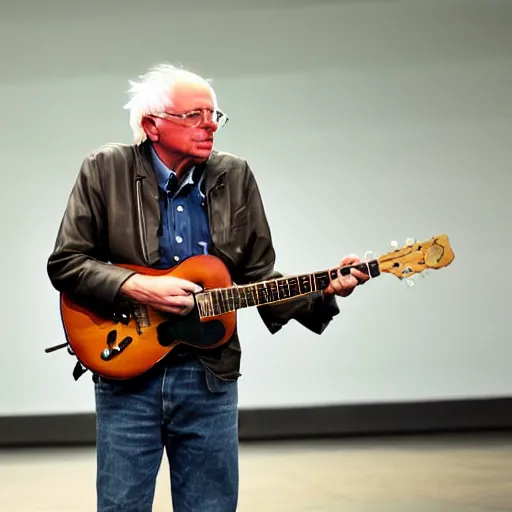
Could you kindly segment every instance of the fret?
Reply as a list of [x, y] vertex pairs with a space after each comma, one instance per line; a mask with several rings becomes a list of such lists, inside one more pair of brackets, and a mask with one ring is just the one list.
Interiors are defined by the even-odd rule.
[[210, 313], [213, 317], [214, 313], [214, 305], [213, 300], [212, 293], [208, 293], [208, 297], [210, 300], [209, 306], [210, 306]]
[[223, 299], [222, 312], [228, 312], [230, 308], [233, 301], [232, 298], [231, 290], [232, 289], [228, 288], [224, 290]]
[[260, 305], [259, 296], [257, 292], [259, 290], [257, 289], [257, 285], [252, 285], [250, 289], [253, 300], [255, 305]]
[[299, 286], [299, 290], [301, 294], [309, 293], [315, 291], [313, 286], [312, 283], [312, 276], [313, 275], [310, 274], [306, 275], [302, 275], [298, 277]]
[[250, 305], [253, 306], [257, 305], [257, 301], [255, 297], [254, 290], [254, 286], [250, 285], [252, 286], [248, 286], [245, 290], [249, 292], [250, 294]]
[[222, 301], [220, 305], [220, 314], [235, 310], [239, 308], [238, 291], [234, 288], [226, 288], [219, 290], [222, 298]]
[[221, 293], [219, 290], [216, 289], [211, 291], [212, 306], [213, 314], [216, 315], [220, 313], [221, 301], [222, 300]]
[[271, 289], [269, 289], [268, 282], [264, 282], [262, 287], [264, 296], [265, 302], [266, 303], [272, 302], [273, 300], [271, 293]]
[[297, 278], [295, 277], [291, 277], [286, 280], [287, 281], [287, 285], [288, 295], [290, 298], [295, 296], [299, 294], [298, 283]]
[[241, 296], [244, 299], [245, 303], [245, 307], [251, 307], [257, 305], [253, 291], [253, 287], [252, 285], [250, 286], [246, 286], [239, 288], [239, 292]]
[[317, 289], [321, 289], [322, 290], [328, 287], [330, 283], [330, 277], [327, 271], [323, 271], [325, 272], [319, 272], [314, 274], [315, 285]]
[[262, 283], [258, 283], [254, 285], [257, 299], [258, 306], [266, 303], [264, 289]]
[[217, 297], [215, 295], [216, 291], [214, 290], [212, 290], [208, 292], [209, 301], [210, 311], [211, 316], [216, 314], [215, 310], [215, 306], [218, 301]]
[[296, 281], [297, 279], [297, 287], [299, 295], [301, 295], [305, 292], [303, 292], [303, 287], [301, 287], [301, 276], [297, 276]]
[[280, 288], [280, 291], [282, 295], [282, 298], [285, 299], [290, 298], [289, 289], [287, 285], [287, 279], [279, 279], [278, 284], [278, 288]]
[[238, 309], [237, 308], [237, 302], [234, 288], [230, 288], [230, 293], [227, 295], [230, 295], [228, 304], [229, 308], [230, 311]]
[[220, 294], [221, 296], [221, 301], [219, 305], [219, 314], [222, 314], [227, 312], [231, 309], [230, 308], [232, 301], [230, 297], [230, 289], [228, 288], [223, 288]]
[[263, 282], [261, 288], [261, 290], [263, 294], [264, 301], [267, 303], [269, 302], [269, 297], [268, 293], [267, 284], [266, 282]]
[[274, 283], [275, 291], [277, 299], [278, 300], [282, 299], [281, 298], [280, 293], [279, 295], [279, 291], [278, 280], [276, 279], [272, 282]]
[[201, 294], [199, 302], [200, 306], [200, 312], [201, 316], [207, 316], [209, 312], [208, 311], [207, 303], [205, 299], [206, 299], [205, 294]]
[[267, 289], [269, 293], [270, 299], [270, 301], [276, 301], [280, 299], [278, 283], [277, 280], [267, 281]]
[[265, 304], [268, 302], [266, 295], [265, 284], [263, 281], [262, 283], [258, 283], [256, 286], [258, 299], [260, 305]]
[[232, 309], [234, 310], [238, 309], [242, 307], [242, 301], [238, 287], [233, 287], [232, 290], [232, 298], [233, 296], [232, 303]]
[[202, 294], [196, 296], [196, 302], [199, 312], [199, 316], [202, 317], [206, 316], [206, 312], [204, 306], [204, 294]]
[[203, 316], [207, 316], [209, 315], [208, 300], [208, 294], [205, 292], [203, 292], [200, 297], [200, 303], [202, 304]]
[[217, 307], [216, 314], [220, 314], [224, 313], [225, 307], [225, 305], [227, 301], [227, 289], [218, 289], [214, 291], [215, 295], [216, 303]]
[[258, 305], [259, 304], [258, 297], [256, 291], [256, 287], [253, 285], [252, 285], [249, 290], [250, 290], [252, 300], [254, 305]]
[[240, 299], [240, 306], [241, 308], [245, 308], [250, 307], [250, 305], [246, 291], [243, 287], [239, 287], [238, 290], [237, 289]]
[[[239, 288], [238, 291], [239, 295], [241, 298], [241, 307], [244, 308], [249, 307], [248, 303], [247, 296], [244, 290]], [[245, 299], [245, 303], [244, 305], [244, 301]]]
[[275, 284], [274, 281], [267, 281], [267, 289], [269, 296], [269, 300], [272, 302], [278, 300], [276, 294], [276, 290], [275, 286], [272, 286]]
[[228, 295], [227, 305], [229, 309], [233, 309], [234, 307], [234, 297], [233, 288], [229, 288], [228, 290], [227, 297]]

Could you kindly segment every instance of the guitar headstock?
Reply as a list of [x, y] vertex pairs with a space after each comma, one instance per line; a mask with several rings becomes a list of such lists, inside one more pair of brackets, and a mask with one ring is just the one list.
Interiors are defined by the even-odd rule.
[[418, 242], [411, 239], [407, 240], [406, 245], [401, 248], [395, 242], [391, 243], [395, 250], [379, 257], [378, 260], [380, 271], [392, 274], [401, 279], [408, 279], [429, 269], [439, 269], [447, 266], [451, 264], [455, 257], [447, 235], [443, 234], [424, 242]]

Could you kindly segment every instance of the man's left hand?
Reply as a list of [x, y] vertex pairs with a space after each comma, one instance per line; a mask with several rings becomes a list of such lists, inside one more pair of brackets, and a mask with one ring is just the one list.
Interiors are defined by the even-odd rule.
[[[331, 281], [330, 285], [324, 290], [324, 293], [329, 294], [335, 294], [341, 297], [347, 297], [353, 292], [356, 287], [361, 285], [368, 281], [370, 277], [365, 273], [353, 268], [350, 274], [345, 276], [342, 275], [338, 269], [338, 277]], [[348, 255], [341, 259], [340, 264], [341, 267], [345, 266], [356, 265], [360, 262], [360, 258], [355, 255]]]

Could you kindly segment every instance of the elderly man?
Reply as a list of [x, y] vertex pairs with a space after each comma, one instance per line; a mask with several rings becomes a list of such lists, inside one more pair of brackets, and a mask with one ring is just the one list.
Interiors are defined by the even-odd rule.
[[[218, 108], [216, 94], [208, 82], [195, 74], [167, 65], [158, 65], [132, 84], [128, 106], [135, 144], [107, 144], [88, 155], [83, 162], [68, 202], [47, 267], [51, 282], [57, 290], [108, 306], [122, 295], [171, 314], [186, 315], [194, 306], [193, 293], [199, 289], [195, 283], [171, 276], [145, 276], [109, 263], [128, 263], [141, 266], [169, 268], [193, 255], [211, 253], [222, 259], [237, 284], [251, 283], [275, 275], [275, 256], [271, 236], [256, 180], [246, 160], [213, 149], [214, 134], [228, 119]], [[238, 465], [237, 382], [240, 364], [240, 344], [236, 332], [226, 345], [210, 350], [174, 349], [167, 358], [139, 377], [118, 382], [94, 375], [97, 423], [97, 511], [147, 512], [152, 509], [155, 483], [164, 448], [170, 464], [172, 499], [174, 512], [231, 512], [236, 510], [238, 495]], [[257, 308], [270, 332], [275, 333], [292, 318], [319, 335], [338, 312], [336, 296], [346, 297], [369, 276], [355, 270], [352, 275], [335, 278], [324, 292]], [[341, 260], [346, 265], [360, 261], [353, 255]]]

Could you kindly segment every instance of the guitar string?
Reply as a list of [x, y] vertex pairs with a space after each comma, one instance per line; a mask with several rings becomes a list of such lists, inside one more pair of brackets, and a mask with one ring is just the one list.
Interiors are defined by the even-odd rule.
[[[222, 290], [226, 289], [206, 290], [205, 292], [212, 300], [205, 299], [208, 303], [212, 303], [214, 306], [220, 306], [221, 310], [225, 310], [227, 307], [227, 312], [236, 308], [236, 303], [246, 303], [248, 307], [262, 305], [271, 302], [290, 299], [313, 292], [312, 290], [301, 291], [298, 283], [287, 286], [283, 284], [290, 293], [287, 297], [284, 287], [267, 290], [260, 284], [256, 285], [254, 293], [244, 290], [244, 296], [239, 295], [231, 297], [227, 296]], [[279, 292], [284, 292], [283, 296], [279, 296]], [[234, 288], [239, 292], [241, 288], [240, 289]], [[267, 300], [269, 296], [272, 300]], [[256, 296], [259, 300], [255, 300]]]
[[[315, 282], [315, 287], [318, 288], [318, 280], [322, 278], [326, 274], [330, 276], [331, 271], [346, 268], [356, 268], [362, 265], [366, 267], [367, 273], [371, 277], [369, 262], [368, 261], [355, 265], [349, 265], [312, 274], [303, 274], [286, 278], [285, 277], [254, 284], [231, 288], [233, 294], [236, 289], [237, 296], [228, 297], [230, 288], [224, 288], [203, 291], [209, 298], [205, 299], [214, 307], [219, 306], [222, 314], [237, 309], [236, 302], [248, 304], [241, 307], [249, 307], [263, 305], [272, 302], [290, 299], [303, 295], [315, 292], [311, 288], [311, 277]], [[310, 289], [302, 291], [300, 287], [302, 281], [302, 286], [309, 285]], [[283, 297], [279, 296], [280, 292], [284, 293]], [[290, 295], [286, 297], [286, 289]], [[254, 300], [256, 295], [258, 301]], [[315, 275], [321, 274], [315, 278]], [[239, 294], [243, 292], [244, 296]], [[271, 299], [267, 300], [270, 295]]]

